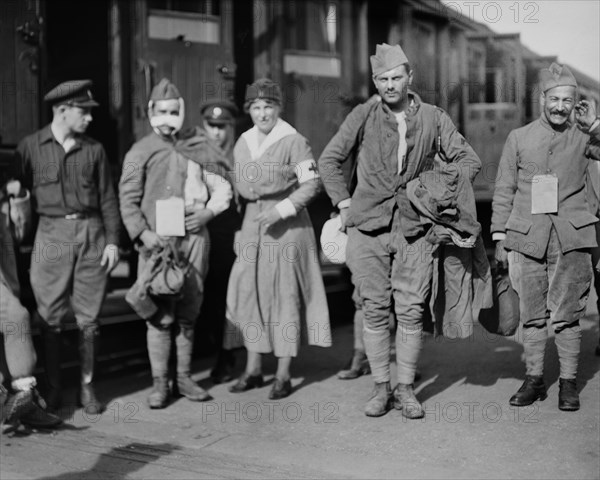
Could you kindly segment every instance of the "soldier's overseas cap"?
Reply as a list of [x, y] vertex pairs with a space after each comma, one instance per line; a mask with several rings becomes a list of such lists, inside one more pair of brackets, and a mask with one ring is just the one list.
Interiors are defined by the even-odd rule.
[[200, 112], [203, 118], [210, 124], [221, 125], [231, 124], [235, 123], [235, 117], [238, 115], [239, 111], [236, 105], [232, 102], [228, 100], [215, 99], [204, 102], [200, 105]]
[[166, 78], [162, 78], [153, 88], [149, 100], [154, 102], [162, 100], [166, 100], [177, 99], [181, 98], [181, 94], [177, 88], [170, 80]]
[[552, 63], [550, 67], [546, 69], [542, 69], [539, 74], [540, 81], [542, 92], [545, 92], [550, 89], [560, 86], [572, 86], [577, 88], [577, 83], [575, 78], [567, 66], [560, 65], [556, 63]]
[[65, 104], [78, 107], [95, 107], [99, 105], [94, 99], [91, 92], [92, 82], [91, 80], [73, 80], [71, 81], [63, 82], [51, 90], [44, 96], [44, 100], [52, 105]]
[[409, 63], [408, 59], [402, 49], [399, 45], [389, 45], [385, 43], [376, 45], [376, 54], [371, 56], [370, 60], [372, 68], [373, 76], [376, 76], [398, 67], [403, 64]]

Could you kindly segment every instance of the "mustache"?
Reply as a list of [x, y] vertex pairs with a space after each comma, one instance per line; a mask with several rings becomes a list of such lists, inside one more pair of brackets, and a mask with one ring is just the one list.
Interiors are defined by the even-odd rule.
[[551, 114], [553, 114], [565, 117], [568, 116], [567, 112], [558, 110], [551, 110]]

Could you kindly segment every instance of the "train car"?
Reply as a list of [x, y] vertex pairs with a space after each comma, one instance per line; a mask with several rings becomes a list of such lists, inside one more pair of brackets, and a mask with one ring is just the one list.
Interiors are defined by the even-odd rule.
[[[67, 79], [88, 78], [94, 81], [94, 94], [100, 103], [88, 132], [105, 145], [116, 180], [119, 176], [123, 157], [132, 143], [150, 131], [146, 113], [147, 98], [154, 84], [166, 75], [179, 87], [186, 102], [186, 125], [200, 124], [199, 102], [215, 98], [230, 98], [241, 106], [246, 85], [265, 75], [281, 83], [284, 96], [283, 117], [308, 138], [314, 152], [318, 156], [352, 107], [373, 94], [369, 58], [378, 43], [401, 43], [415, 72], [413, 88], [426, 100], [445, 109], [482, 158], [484, 167], [474, 186], [487, 241], [490, 203], [500, 151], [509, 131], [539, 115], [535, 87], [537, 70], [553, 59], [538, 56], [521, 45], [519, 35], [500, 35], [434, 0], [291, 0], [94, 0], [86, 2], [67, 0], [3, 0], [0, 18], [0, 95], [0, 166], [3, 177], [11, 176], [14, 149], [21, 138], [49, 122], [51, 111], [41, 100], [45, 92]], [[122, 300], [122, 291], [135, 280], [134, 257], [128, 238], [122, 238], [124, 259], [111, 280], [113, 290], [103, 312], [102, 325], [140, 324]], [[349, 303], [350, 279], [344, 268], [323, 261], [323, 273], [329, 293], [342, 295]], [[317, 236], [333, 209], [325, 193], [309, 208]], [[576, 71], [586, 97], [598, 100], [598, 82]], [[22, 250], [23, 280], [26, 284], [26, 266], [29, 253], [26, 245]], [[249, 118], [239, 118], [237, 134], [249, 127]], [[126, 352], [131, 346], [125, 341], [120, 349]]]

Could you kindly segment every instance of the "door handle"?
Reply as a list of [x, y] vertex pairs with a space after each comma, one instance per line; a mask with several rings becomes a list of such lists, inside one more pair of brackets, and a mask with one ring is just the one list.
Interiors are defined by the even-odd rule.
[[217, 65], [216, 69], [224, 79], [234, 79], [236, 75], [236, 71], [237, 67], [235, 64], [220, 64], [218, 65]]

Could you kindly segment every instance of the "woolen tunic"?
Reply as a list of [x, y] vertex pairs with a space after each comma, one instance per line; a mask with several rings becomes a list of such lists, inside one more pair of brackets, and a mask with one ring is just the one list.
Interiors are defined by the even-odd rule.
[[[331, 346], [331, 335], [327, 303], [313, 227], [305, 207], [319, 192], [319, 181], [315, 166], [315, 178], [299, 184], [299, 169], [314, 166], [313, 156], [306, 139], [288, 124], [280, 120], [259, 147], [255, 127], [240, 137], [234, 149], [234, 183], [241, 197], [247, 202], [243, 222], [235, 246], [237, 257], [233, 267], [228, 287], [226, 332], [224, 342], [225, 349], [238, 346], [241, 340], [249, 351], [264, 353], [274, 352], [277, 357], [296, 357], [302, 339], [315, 346]], [[294, 205], [296, 214], [281, 220], [268, 228], [255, 221], [258, 214], [271, 208], [286, 198]]]

